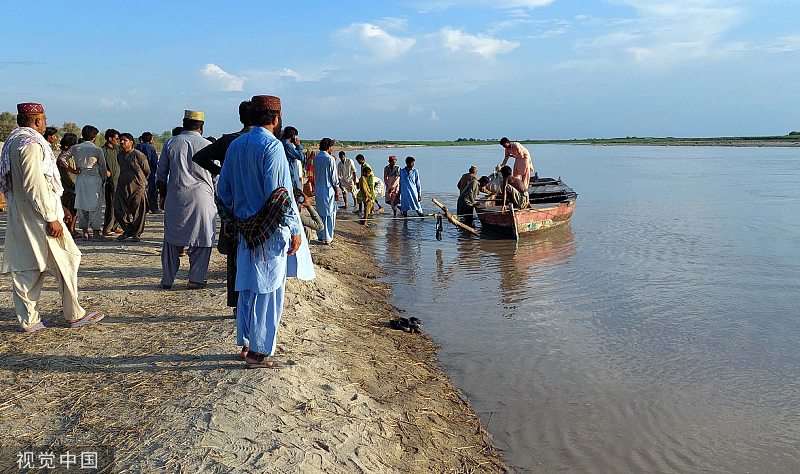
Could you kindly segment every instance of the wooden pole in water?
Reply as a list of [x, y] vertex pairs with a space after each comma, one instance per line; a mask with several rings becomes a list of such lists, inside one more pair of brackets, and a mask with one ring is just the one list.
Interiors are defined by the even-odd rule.
[[447, 207], [440, 203], [437, 199], [433, 198], [432, 202], [440, 208], [445, 213], [445, 217], [454, 225], [463, 229], [477, 236], [481, 235], [474, 229], [460, 222], [454, 218], [450, 212]]

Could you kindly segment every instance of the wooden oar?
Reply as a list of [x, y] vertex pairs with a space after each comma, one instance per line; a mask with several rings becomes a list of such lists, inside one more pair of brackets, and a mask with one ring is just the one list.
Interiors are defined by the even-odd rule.
[[450, 212], [447, 207], [440, 203], [437, 199], [433, 198], [432, 202], [440, 208], [445, 213], [445, 217], [454, 225], [463, 229], [477, 236], [481, 235], [474, 229], [460, 222], [452, 216]]

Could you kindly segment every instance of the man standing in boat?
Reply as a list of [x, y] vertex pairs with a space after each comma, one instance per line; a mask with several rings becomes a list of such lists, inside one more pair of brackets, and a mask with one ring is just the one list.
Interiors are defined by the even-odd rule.
[[528, 187], [531, 175], [534, 171], [529, 151], [519, 142], [511, 142], [507, 137], [503, 137], [500, 141], [501, 146], [505, 149], [505, 155], [501, 166], [505, 166], [509, 158], [514, 156], [513, 176], [520, 179]]

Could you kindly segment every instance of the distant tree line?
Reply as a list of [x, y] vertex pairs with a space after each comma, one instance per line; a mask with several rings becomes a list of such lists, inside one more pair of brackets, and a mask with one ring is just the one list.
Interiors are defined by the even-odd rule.
[[455, 140], [455, 142], [499, 142], [499, 139], [493, 138], [486, 139], [464, 138], [463, 137]]
[[[0, 114], [0, 142], [3, 142], [17, 126], [16, 119], [16, 115], [8, 111], [5, 111]], [[80, 140], [81, 134], [81, 127], [73, 122], [64, 122], [58, 129], [57, 140], [53, 147], [58, 153], [60, 139], [67, 133], [75, 133]], [[154, 134], [154, 147], [160, 152], [164, 142], [172, 136], [170, 131], [165, 131], [160, 134]], [[98, 145], [104, 144], [105, 140], [104, 133], [101, 131], [94, 142]]]

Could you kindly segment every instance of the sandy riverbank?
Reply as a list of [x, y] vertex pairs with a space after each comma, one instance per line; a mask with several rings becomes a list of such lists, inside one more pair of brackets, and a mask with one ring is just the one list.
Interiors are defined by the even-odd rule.
[[[434, 344], [429, 339], [389, 329], [385, 323], [397, 311], [386, 302], [391, 289], [375, 280], [381, 270], [363, 256], [364, 229], [354, 223], [340, 222], [336, 242], [330, 247], [311, 245], [318, 277], [314, 282], [289, 281], [277, 353], [298, 363], [285, 371], [245, 370], [235, 347], [235, 325], [225, 304], [224, 257], [214, 251], [207, 290], [185, 291], [186, 261], [172, 290], [156, 289], [160, 276], [161, 218], [151, 218], [141, 244], [78, 242], [84, 253], [79, 279], [82, 305], [109, 314], [104, 323], [75, 329], [56, 327], [28, 335], [18, 332], [8, 274], [0, 277], [0, 345], [0, 435], [5, 446], [111, 445], [117, 448], [117, 472], [178, 473], [214, 472], [377, 473], [415, 472], [424, 473], [501, 472], [504, 468], [470, 406], [436, 365]], [[40, 310], [51, 319], [60, 320], [54, 279], [47, 277]], [[4, 240], [6, 213], [2, 213], [0, 231]]]

